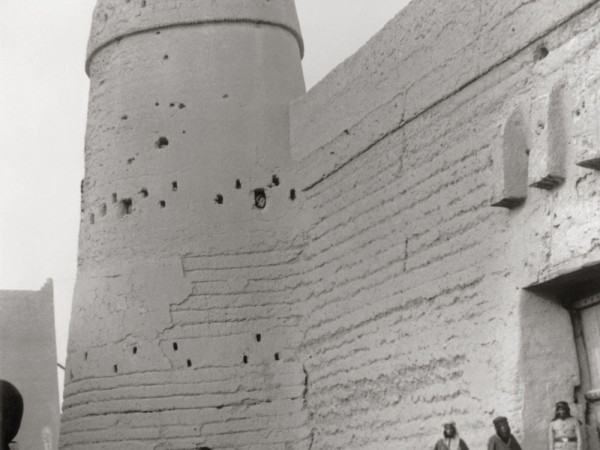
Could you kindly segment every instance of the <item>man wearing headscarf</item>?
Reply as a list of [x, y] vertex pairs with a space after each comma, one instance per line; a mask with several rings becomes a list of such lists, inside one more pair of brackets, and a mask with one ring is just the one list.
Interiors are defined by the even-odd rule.
[[582, 445], [581, 432], [579, 422], [576, 418], [572, 417], [570, 413], [570, 408], [567, 402], [561, 401], [555, 405], [555, 416], [549, 427], [549, 450], [582, 450]]
[[18, 449], [18, 445], [12, 441], [16, 436], [20, 428], [24, 407], [23, 400], [21, 395], [14, 385], [4, 380], [0, 380], [0, 450], [14, 450]]
[[491, 437], [488, 442], [488, 450], [522, 450], [517, 440], [512, 434], [506, 417], [498, 417], [492, 420], [497, 433]]
[[456, 425], [454, 421], [448, 421], [443, 424], [443, 438], [438, 441], [435, 445], [434, 450], [469, 450], [467, 444], [460, 438], [456, 428]]

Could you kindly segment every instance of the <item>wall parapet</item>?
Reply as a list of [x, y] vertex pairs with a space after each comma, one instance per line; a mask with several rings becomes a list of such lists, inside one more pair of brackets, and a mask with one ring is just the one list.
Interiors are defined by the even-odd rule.
[[[458, 5], [452, 2], [441, 2], [437, 0], [423, 0], [412, 2], [356, 53], [341, 64], [304, 96], [293, 101], [290, 108], [291, 132], [290, 136], [292, 157], [298, 162], [312, 155], [303, 165], [307, 165], [304, 189], [308, 188], [333, 173], [389, 135], [437, 104], [458, 92], [505, 61], [542, 38], [574, 16], [595, 4], [599, 0], [575, 0], [568, 2], [557, 0], [542, 0], [534, 2], [515, 0], [504, 2], [469, 0]], [[327, 145], [328, 152], [320, 152]]]
[[210, 0], [179, 0], [175, 2], [166, 0], [99, 0], [95, 8], [86, 59], [86, 71], [88, 75], [91, 62], [96, 53], [112, 42], [126, 36], [150, 30], [175, 26], [192, 25], [204, 23], [247, 22], [278, 26], [291, 32], [297, 40], [302, 57], [304, 50], [304, 46], [300, 28], [293, 0], [221, 0], [217, 2]]

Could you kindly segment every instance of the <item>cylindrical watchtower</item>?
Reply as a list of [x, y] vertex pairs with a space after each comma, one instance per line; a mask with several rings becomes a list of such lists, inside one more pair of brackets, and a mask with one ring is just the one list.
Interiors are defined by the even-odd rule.
[[290, 291], [299, 284], [295, 276], [299, 252], [295, 237], [297, 203], [288, 137], [288, 102], [305, 92], [301, 69], [302, 41], [293, 0], [99, 0], [95, 10], [86, 67], [91, 80], [79, 249], [79, 268], [71, 320], [60, 448], [69, 449], [302, 449], [311, 441], [304, 409], [305, 373], [295, 357], [298, 315]]

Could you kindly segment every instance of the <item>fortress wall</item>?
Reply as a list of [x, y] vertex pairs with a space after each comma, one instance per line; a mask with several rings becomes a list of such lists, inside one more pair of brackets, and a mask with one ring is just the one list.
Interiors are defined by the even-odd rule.
[[[313, 449], [410, 448], [434, 445], [446, 417], [452, 417], [471, 448], [482, 447], [493, 432], [491, 421], [495, 415], [508, 415], [515, 434], [531, 449], [547, 449], [546, 418], [556, 400], [572, 398], [579, 376], [568, 313], [551, 301], [523, 292], [523, 288], [598, 261], [598, 233], [589, 227], [598, 222], [597, 171], [576, 165], [593, 157], [597, 148], [598, 37], [599, 3], [511, 2], [463, 16], [475, 3], [466, 2], [454, 21], [434, 13], [444, 2], [414, 2], [366, 45], [306, 95], [291, 104], [292, 154], [298, 161], [303, 218], [308, 222], [303, 260], [306, 286], [296, 291], [306, 319], [302, 354], [308, 375], [307, 400], [313, 427]], [[512, 209], [492, 207], [515, 183], [525, 187], [525, 203]], [[524, 179], [514, 181], [516, 170], [504, 171], [505, 157], [517, 147], [526, 152]], [[473, 36], [462, 43], [466, 28], [474, 23]], [[542, 182], [554, 176], [564, 179], [549, 187]], [[456, 39], [448, 32], [464, 24]], [[487, 21], [472, 20], [485, 12]], [[418, 35], [404, 30], [427, 29]]]
[[52, 279], [48, 281], [39, 291], [0, 291], [0, 379], [10, 382], [17, 388], [23, 397], [24, 409], [21, 426], [15, 440], [23, 448], [38, 450], [49, 448], [57, 448], [59, 434], [60, 410], [58, 381]]

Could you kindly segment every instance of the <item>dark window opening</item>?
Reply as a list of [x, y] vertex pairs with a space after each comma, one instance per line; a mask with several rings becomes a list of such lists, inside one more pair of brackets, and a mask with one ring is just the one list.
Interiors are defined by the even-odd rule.
[[255, 206], [260, 209], [264, 209], [266, 205], [266, 195], [264, 189], [256, 189], [254, 192], [254, 198]]

